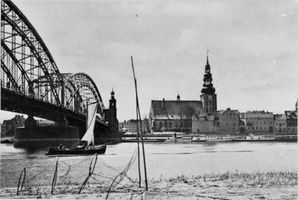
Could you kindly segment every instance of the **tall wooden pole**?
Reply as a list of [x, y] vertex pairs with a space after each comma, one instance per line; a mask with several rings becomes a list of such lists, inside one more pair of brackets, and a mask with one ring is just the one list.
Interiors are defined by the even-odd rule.
[[146, 162], [145, 153], [144, 142], [142, 132], [142, 127], [141, 116], [140, 111], [138, 98], [137, 85], [137, 80], [135, 74], [133, 62], [133, 58], [131, 55], [131, 60], [133, 73], [135, 86], [136, 99], [137, 111], [137, 128], [140, 122], [140, 134], [138, 131], [138, 137], [142, 138], [141, 139], [142, 148], [143, 160], [144, 169], [145, 181], [145, 186], [147, 191], [148, 189], [148, 184], [147, 175]]
[[139, 146], [140, 140], [139, 130], [138, 121], [138, 114], [137, 105], [136, 107], [136, 113], [137, 127], [136, 126], [137, 130], [137, 147], [138, 161], [138, 165], [139, 181], [139, 187], [141, 187], [141, 170], [140, 161], [141, 163], [140, 158], [140, 146], [139, 148], [140, 144]]
[[[139, 187], [141, 187], [141, 174], [140, 159], [140, 149], [139, 144], [140, 140], [139, 142], [140, 137], [139, 133], [138, 118], [138, 107], [136, 104], [136, 112], [137, 128], [136, 126], [137, 130], [137, 146], [138, 162], [138, 167], [139, 183]], [[133, 71], [134, 79], [134, 83], [135, 81], [134, 68], [133, 59], [131, 56], [131, 62]], [[136, 97], [136, 103], [137, 101], [137, 95]]]
[[142, 121], [140, 111], [139, 104], [137, 100], [138, 108], [139, 119], [140, 125], [140, 131], [141, 129], [140, 133], [142, 145], [143, 159], [144, 164], [144, 168], [145, 184], [146, 189], [148, 192], [148, 183], [147, 174], [146, 163], [145, 152], [144, 143], [142, 131]]

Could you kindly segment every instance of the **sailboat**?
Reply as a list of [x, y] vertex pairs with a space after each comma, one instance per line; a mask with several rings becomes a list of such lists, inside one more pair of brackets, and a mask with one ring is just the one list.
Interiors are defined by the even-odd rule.
[[106, 146], [105, 144], [101, 145], [94, 145], [94, 129], [97, 113], [97, 104], [92, 104], [88, 106], [87, 129], [87, 130], [82, 138], [79, 143], [74, 146], [70, 148], [64, 148], [62, 144], [58, 147], [54, 147], [56, 148], [51, 147], [48, 152], [47, 155], [63, 154], [96, 154], [94, 153], [100, 154], [104, 154], [106, 150]]

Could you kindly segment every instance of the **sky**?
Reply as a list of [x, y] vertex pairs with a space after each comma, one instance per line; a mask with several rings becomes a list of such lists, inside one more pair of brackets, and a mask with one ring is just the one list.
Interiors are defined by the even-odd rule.
[[[298, 0], [263, 0], [187, 0], [76, 0], [12, 0], [31, 22], [40, 35], [50, 51], [61, 73], [73, 73], [84, 72], [90, 75], [98, 86], [106, 108], [113, 87], [117, 102], [119, 121], [135, 118], [135, 98], [133, 78], [130, 59], [133, 55], [138, 85], [142, 117], [148, 116], [151, 100], [175, 100], [178, 92], [183, 100], [200, 100], [206, 56], [206, 52], [209, 51], [209, 60], [217, 95], [218, 109], [225, 109], [229, 107], [244, 112], [250, 110], [266, 110], [276, 113], [282, 113], [286, 110], [294, 110], [298, 95]], [[0, 121], [11, 115], [2, 111]]]

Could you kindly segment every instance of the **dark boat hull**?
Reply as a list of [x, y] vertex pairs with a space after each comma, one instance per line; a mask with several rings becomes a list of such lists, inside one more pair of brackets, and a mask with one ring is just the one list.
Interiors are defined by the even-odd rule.
[[86, 154], [104, 154], [106, 150], [106, 145], [96, 145], [98, 146], [94, 146], [94, 148], [84, 149], [64, 149], [54, 148], [50, 148], [47, 154], [48, 155], [71, 154], [77, 155]]

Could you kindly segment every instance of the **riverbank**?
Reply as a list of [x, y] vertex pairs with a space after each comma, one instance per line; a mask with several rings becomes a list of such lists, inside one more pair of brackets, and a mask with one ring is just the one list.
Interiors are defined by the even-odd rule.
[[[164, 133], [156, 133], [143, 135], [144, 142], [149, 143], [163, 143], [161, 142], [170, 143], [178, 143], [183, 144], [192, 143], [225, 142], [297, 142], [297, 135], [288, 135], [268, 134], [259, 135], [261, 134], [254, 135], [252, 134], [244, 134], [240, 135], [230, 134], [201, 134], [187, 133], [189, 134], [182, 133], [168, 132]], [[135, 134], [126, 134], [122, 136], [122, 142], [137, 142], [138, 140]]]
[[[126, 179], [116, 187], [111, 190], [108, 199], [151, 199], [149, 200], [165, 199], [236, 199], [298, 199], [298, 176], [297, 172], [263, 172], [251, 173], [228, 172], [220, 174], [211, 174], [200, 176], [186, 176], [182, 175], [172, 178], [149, 179], [149, 192], [138, 188], [136, 180], [132, 182]], [[58, 185], [54, 195], [50, 195], [51, 187], [27, 188], [18, 196], [16, 196], [16, 188], [2, 188], [0, 191], [0, 198], [5, 199], [34, 199], [38, 198], [45, 199], [105, 199], [107, 195], [111, 181], [98, 181], [97, 183], [87, 184], [85, 188], [80, 195], [78, 192], [80, 185]]]

